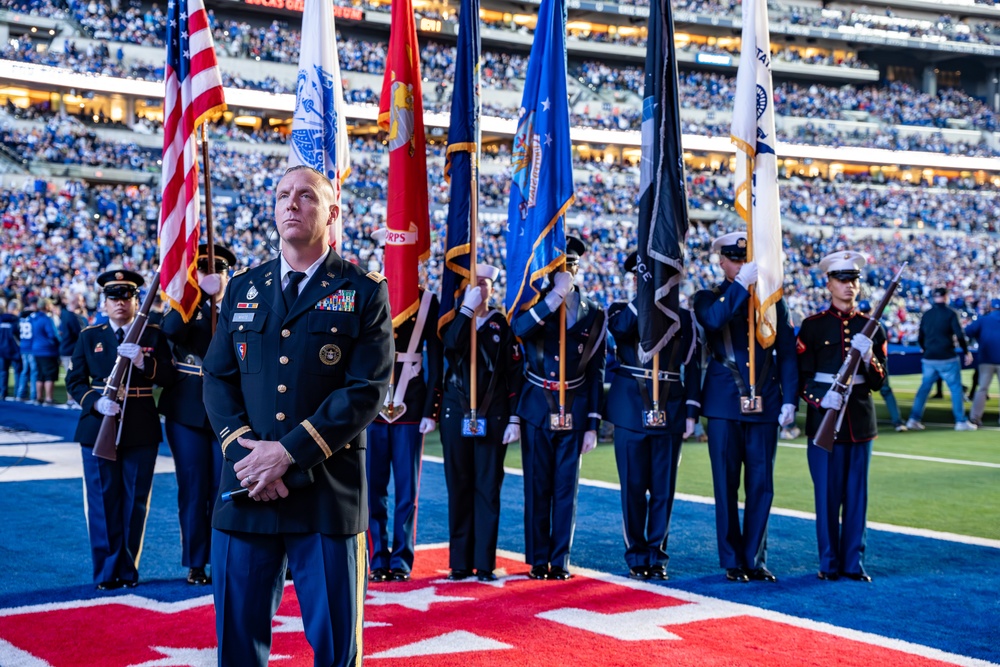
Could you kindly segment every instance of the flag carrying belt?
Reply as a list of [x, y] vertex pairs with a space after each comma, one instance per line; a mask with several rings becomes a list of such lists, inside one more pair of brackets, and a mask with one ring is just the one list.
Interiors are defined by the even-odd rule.
[[[596, 350], [598, 343], [603, 340], [604, 335], [589, 336], [576, 369], [574, 379], [565, 381], [566, 403], [564, 407], [566, 412], [570, 412], [575, 395], [575, 390], [584, 384], [586, 367]], [[552, 393], [560, 390], [560, 382], [547, 380], [528, 371], [526, 365], [525, 370], [526, 379], [533, 384], [547, 390], [544, 395], [551, 413], [557, 413], [559, 409]], [[535, 340], [534, 347], [537, 368], [544, 368], [544, 339], [539, 335]], [[603, 310], [598, 310], [592, 331], [599, 330], [603, 334], [605, 323], [605, 314]]]
[[[653, 380], [653, 374], [652, 369], [624, 365], [620, 365], [616, 371], [618, 375], [625, 377], [631, 377], [635, 380], [645, 411], [649, 412], [653, 410], [653, 406], [646, 380]], [[681, 375], [676, 369], [677, 356], [680, 348], [680, 341], [674, 341], [667, 369], [658, 373], [658, 381], [663, 382], [681, 382]], [[636, 354], [639, 352], [637, 343]]]

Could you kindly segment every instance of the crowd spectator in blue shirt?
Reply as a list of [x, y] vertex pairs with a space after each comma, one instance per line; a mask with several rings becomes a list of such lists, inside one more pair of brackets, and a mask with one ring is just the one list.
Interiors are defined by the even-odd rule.
[[52, 300], [43, 297], [38, 304], [38, 310], [31, 316], [32, 336], [32, 351], [37, 369], [36, 396], [41, 402], [44, 388], [44, 405], [53, 405], [53, 397], [54, 385], [58, 377], [59, 363], [59, 339], [55, 323], [51, 315], [53, 309]]
[[37, 297], [29, 296], [25, 302], [25, 309], [21, 312], [18, 323], [22, 365], [21, 372], [18, 377], [15, 395], [18, 400], [33, 402], [37, 401], [37, 389], [36, 385], [38, 374], [33, 351], [33, 328], [31, 319], [34, 314], [37, 303]]
[[10, 378], [10, 370], [14, 369], [14, 378], [16, 383], [21, 367], [21, 358], [19, 336], [19, 318], [17, 313], [21, 308], [20, 302], [14, 299], [9, 302], [0, 298], [0, 400], [6, 400]]
[[978, 358], [979, 386], [975, 393], [970, 414], [970, 421], [978, 426], [982, 426], [983, 418], [988, 390], [995, 375], [1000, 377], [1000, 298], [993, 298], [990, 303], [991, 311], [987, 314], [976, 319], [966, 327], [965, 331], [969, 338], [977, 340], [979, 345]]

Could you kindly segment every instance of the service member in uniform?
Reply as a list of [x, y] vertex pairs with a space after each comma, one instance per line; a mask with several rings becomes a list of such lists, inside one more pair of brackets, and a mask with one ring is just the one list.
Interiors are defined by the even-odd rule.
[[[371, 581], [408, 581], [414, 563], [416, 536], [415, 530], [422, 455], [425, 435], [435, 430], [440, 410], [442, 392], [443, 352], [436, 330], [440, 301], [431, 291], [421, 288], [418, 310], [395, 327], [393, 332], [396, 354], [392, 384], [385, 404], [368, 430], [369, 526]], [[391, 546], [388, 533], [389, 493], [390, 474], [394, 484], [393, 532]], [[425, 349], [427, 364], [423, 363]]]
[[[652, 359], [645, 363], [639, 362], [638, 308], [634, 300], [630, 303], [619, 302], [612, 304], [608, 311], [608, 331], [615, 342], [618, 364], [612, 378], [604, 412], [607, 420], [614, 424], [614, 444], [621, 489], [625, 559], [629, 567], [629, 577], [636, 579], [667, 579], [667, 543], [682, 440], [692, 434], [700, 409], [701, 351], [692, 316], [687, 309], [680, 310], [680, 329], [659, 354], [660, 409], [666, 413], [664, 426], [646, 426], [645, 414], [653, 410]], [[627, 273], [637, 270], [637, 253], [633, 251], [625, 261], [624, 268]]]
[[[777, 447], [778, 425], [787, 426], [793, 422], [797, 401], [797, 372], [794, 334], [783, 298], [777, 302], [777, 330], [774, 344], [765, 350], [755, 342], [756, 395], [761, 401], [762, 412], [743, 414], [740, 399], [749, 395], [748, 287], [757, 282], [757, 268], [755, 262], [746, 262], [747, 241], [745, 232], [735, 232], [719, 237], [713, 242], [712, 251], [720, 256], [720, 264], [726, 279], [717, 287], [697, 292], [693, 300], [695, 317], [704, 330], [709, 358], [701, 392], [702, 414], [708, 418], [708, 447], [712, 467], [720, 564], [730, 581], [776, 581], [776, 577], [766, 568], [767, 527], [773, 495], [773, 471]], [[745, 501], [742, 530], [738, 507], [740, 479], [745, 470]]]
[[[513, 317], [511, 328], [524, 345], [526, 379], [516, 411], [522, 422], [522, 459], [525, 495], [525, 550], [530, 578], [564, 580], [572, 577], [568, 569], [574, 527], [581, 455], [596, 448], [604, 381], [606, 320], [604, 309], [573, 287], [581, 257], [587, 250], [583, 240], [567, 236], [565, 261], [567, 270], [551, 275], [552, 283], [537, 304]], [[558, 427], [554, 422], [559, 410], [559, 379], [560, 306], [564, 301], [566, 305], [566, 394], [565, 416], [571, 420]]]
[[[108, 322], [83, 329], [77, 341], [66, 377], [67, 393], [82, 406], [75, 438], [82, 446], [88, 527], [97, 589], [103, 590], [137, 586], [138, 570], [161, 430], [152, 385], [169, 386], [175, 378], [167, 339], [155, 325], [147, 325], [137, 343], [123, 343], [138, 311], [138, 288], [145, 282], [137, 272], [113, 269], [98, 276], [97, 283], [102, 288], [105, 299], [104, 308]], [[111, 461], [93, 455], [93, 448], [104, 417], [120, 415], [117, 460]], [[119, 357], [131, 366], [124, 375], [123, 385], [127, 384], [123, 404], [103, 395], [104, 384]]]
[[[339, 214], [333, 184], [318, 171], [299, 166], [288, 169], [276, 188], [275, 219], [282, 242], [281, 257], [234, 275], [227, 288], [216, 332], [203, 366], [206, 408], [224, 455], [220, 491], [213, 519], [212, 562], [220, 666], [267, 665], [271, 641], [271, 622], [281, 600], [286, 564], [293, 575], [306, 637], [313, 649], [315, 664], [340, 666], [361, 664], [362, 606], [366, 584], [366, 548], [363, 534], [367, 527], [366, 430], [384, 400], [390, 378], [393, 353], [388, 295], [384, 278], [345, 261], [327, 245], [328, 228]], [[247, 489], [250, 496], [235, 499], [227, 493]]]
[[202, 364], [212, 338], [211, 313], [214, 295], [217, 304], [224, 295], [229, 268], [237, 262], [232, 252], [220, 245], [214, 245], [215, 267], [209, 272], [206, 243], [198, 248], [197, 274], [202, 297], [189, 322], [185, 323], [179, 310], [170, 310], [164, 315], [161, 328], [172, 345], [174, 364], [178, 374], [176, 383], [162, 392], [159, 402], [160, 413], [165, 416], [165, 432], [175, 463], [177, 481], [183, 567], [189, 568], [187, 582], [196, 586], [211, 583], [206, 571], [210, 555], [212, 510], [217, 496], [222, 463], [221, 448], [208, 420], [203, 399]]
[[[463, 580], [475, 574], [481, 581], [495, 581], [496, 552], [500, 515], [501, 486], [504, 476], [503, 464], [508, 444], [520, 439], [520, 420], [515, 413], [523, 380], [523, 361], [520, 347], [502, 313], [488, 307], [499, 269], [481, 263], [477, 268], [477, 286], [467, 286], [461, 307], [442, 331], [445, 354], [448, 361], [441, 426], [446, 482], [448, 490], [450, 580]], [[484, 420], [485, 431], [482, 436], [468, 437], [463, 435], [463, 423], [470, 413], [470, 331], [474, 319], [477, 333], [477, 419]]]
[[[801, 393], [807, 405], [808, 464], [814, 484], [816, 512], [816, 525], [820, 563], [819, 579], [836, 581], [841, 575], [856, 581], [872, 581], [864, 567], [868, 479], [873, 440], [878, 432], [872, 392], [878, 390], [886, 379], [886, 334], [880, 325], [871, 339], [860, 333], [870, 318], [857, 311], [856, 300], [860, 290], [859, 279], [866, 260], [859, 252], [841, 251], [822, 258], [819, 268], [828, 275], [827, 287], [832, 301], [828, 309], [804, 320], [800, 329], [797, 344]], [[832, 453], [811, 444], [822, 420], [825, 409], [844, 410]], [[858, 373], [850, 379], [851, 389], [844, 406], [844, 396], [830, 389], [851, 347], [862, 355]]]

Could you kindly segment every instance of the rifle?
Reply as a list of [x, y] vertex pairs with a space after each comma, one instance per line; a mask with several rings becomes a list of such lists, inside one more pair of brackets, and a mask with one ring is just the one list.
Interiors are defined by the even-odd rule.
[[[854, 377], [860, 364], [861, 358], [859, 351], [851, 347], [830, 388], [844, 397], [843, 404], [841, 410], [826, 409], [819, 427], [813, 440], [813, 444], [820, 447], [829, 452], [833, 452], [833, 443], [840, 426], [843, 413], [846, 408]], [[890, 283], [868, 322], [861, 331], [861, 335], [871, 338], [876, 331], [885, 309], [897, 288], [906, 263], [904, 263]]]
[[[104, 416], [93, 449], [93, 455], [111, 461], [116, 461], [120, 422], [124, 417], [124, 408], [115, 416]], [[138, 343], [148, 323], [148, 316], [159, 289], [159, 270], [152, 279], [151, 287], [142, 303], [133, 323], [124, 339], [123, 343]], [[127, 388], [122, 382], [131, 362], [118, 356], [111, 373], [106, 381], [103, 396], [108, 397], [122, 404]]]

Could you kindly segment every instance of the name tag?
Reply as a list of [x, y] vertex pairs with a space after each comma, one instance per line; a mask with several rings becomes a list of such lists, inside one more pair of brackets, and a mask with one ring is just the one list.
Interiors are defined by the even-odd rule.
[[320, 310], [344, 312], [355, 312], [355, 300], [356, 290], [338, 290], [337, 292], [317, 302], [315, 309]]
[[254, 319], [256, 313], [234, 313], [232, 318], [232, 322], [252, 322]]

